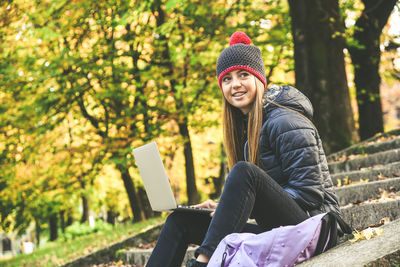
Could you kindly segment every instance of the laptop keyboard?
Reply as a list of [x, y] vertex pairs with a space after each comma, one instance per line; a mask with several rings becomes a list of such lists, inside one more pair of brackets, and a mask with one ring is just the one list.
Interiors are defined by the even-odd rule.
[[201, 208], [192, 206], [182, 205], [178, 205], [178, 209], [191, 210], [196, 211], [207, 212], [209, 213], [215, 211], [214, 209], [205, 208]]

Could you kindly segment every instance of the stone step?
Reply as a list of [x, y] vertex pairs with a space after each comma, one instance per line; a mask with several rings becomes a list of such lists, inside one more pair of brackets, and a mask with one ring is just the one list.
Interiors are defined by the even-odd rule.
[[347, 178], [352, 181], [360, 181], [361, 179], [365, 180], [374, 181], [378, 180], [379, 177], [400, 177], [400, 162], [391, 163], [384, 165], [386, 166], [381, 166], [369, 169], [344, 172], [333, 174], [331, 174], [332, 182], [336, 186], [339, 180], [343, 180]]
[[[397, 148], [398, 143], [395, 141], [391, 144], [389, 143], [394, 139], [400, 138], [400, 129], [396, 129], [367, 139], [363, 141], [346, 148], [340, 151], [331, 154], [327, 156], [328, 162], [333, 161], [344, 156], [368, 153], [368, 154], [391, 149]], [[385, 141], [380, 141], [383, 139], [390, 139]], [[366, 152], [365, 149], [366, 149], [372, 152]], [[389, 146], [394, 144], [394, 148]], [[379, 148], [374, 152], [374, 148], [375, 148]], [[385, 149], [388, 148], [390, 149]]]
[[353, 146], [348, 149], [332, 154], [327, 157], [328, 162], [333, 162], [341, 158], [352, 155], [368, 154], [372, 154], [384, 151], [400, 148], [400, 137], [395, 136], [397, 137], [393, 138], [386, 141], [375, 143], [370, 144], [368, 143], [360, 143]]
[[[152, 248], [148, 249], [137, 249], [133, 248], [124, 252], [120, 257], [119, 260], [121, 260], [126, 264], [131, 264], [135, 266], [140, 267], [145, 266], [151, 254], [153, 249]], [[197, 247], [191, 246], [187, 249], [187, 251], [184, 258], [182, 267], [189, 259], [196, 257], [194, 255], [194, 254]]]
[[75, 267], [77, 266], [82, 267], [86, 267], [92, 266], [96, 264], [108, 263], [116, 260], [120, 255], [124, 254], [125, 248], [128, 247], [136, 247], [142, 244], [149, 243], [157, 239], [161, 230], [163, 223], [158, 225], [150, 228], [143, 229], [141, 233], [131, 236], [123, 240], [109, 245], [103, 248], [84, 256], [80, 257], [62, 265], [59, 267]]
[[366, 203], [356, 206], [349, 206], [341, 208], [343, 218], [352, 228], [357, 229], [362, 229], [370, 225], [378, 223], [384, 218], [389, 218], [391, 222], [400, 218], [400, 198], [395, 200], [389, 200], [380, 202], [372, 203]]
[[333, 248], [298, 265], [302, 267], [317, 267], [321, 266], [332, 267], [350, 267], [373, 266], [398, 266], [400, 259], [400, 218], [382, 227], [383, 231], [382, 235], [367, 240], [363, 240], [353, 243], [348, 241]]
[[400, 149], [394, 149], [387, 151], [381, 152], [370, 155], [349, 160], [340, 162], [331, 163], [328, 165], [330, 170], [331, 174], [337, 173], [344, 172], [359, 170], [362, 168], [371, 167], [378, 165], [384, 165], [396, 162], [400, 162]]
[[344, 186], [335, 188], [335, 192], [339, 200], [340, 206], [344, 206], [351, 203], [358, 203], [367, 200], [371, 198], [376, 198], [380, 194], [380, 190], [389, 190], [400, 191], [400, 178], [393, 178], [385, 180], [379, 181], [375, 181], [364, 183]]

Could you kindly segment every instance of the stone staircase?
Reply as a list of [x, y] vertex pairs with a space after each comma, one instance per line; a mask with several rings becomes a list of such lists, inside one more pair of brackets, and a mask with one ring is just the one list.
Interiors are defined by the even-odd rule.
[[361, 143], [329, 156], [328, 161], [332, 179], [336, 187], [335, 191], [338, 196], [344, 220], [355, 229], [363, 229], [371, 225], [379, 224], [383, 218], [391, 222], [382, 226], [383, 234], [368, 240], [364, 240], [353, 243], [346, 241], [332, 249], [299, 265], [303, 266], [396, 266], [400, 266], [400, 131], [396, 130], [367, 140]]
[[337, 186], [342, 183], [342, 186], [334, 188], [340, 203], [344, 219], [354, 228], [364, 228], [370, 225], [379, 223], [382, 218], [389, 218], [391, 222], [400, 218], [400, 136], [396, 135], [397, 131], [392, 134], [388, 133], [379, 137], [372, 138], [328, 157], [329, 166], [333, 183]]
[[[332, 249], [301, 264], [303, 266], [400, 266], [400, 129], [370, 139], [329, 156], [328, 160], [333, 182], [336, 186], [335, 191], [338, 196], [344, 220], [354, 229], [364, 229], [371, 225], [379, 224], [383, 218], [390, 223], [383, 225], [383, 234], [377, 237], [352, 243], [343, 239], [341, 244]], [[143, 266], [151, 253], [151, 249], [144, 250], [132, 249], [116, 253], [110, 259], [120, 259], [129, 266]], [[193, 257], [195, 248], [188, 248], [187, 258]], [[153, 237], [159, 232], [159, 226], [157, 231], [152, 232]], [[73, 264], [67, 266], [78, 266]]]

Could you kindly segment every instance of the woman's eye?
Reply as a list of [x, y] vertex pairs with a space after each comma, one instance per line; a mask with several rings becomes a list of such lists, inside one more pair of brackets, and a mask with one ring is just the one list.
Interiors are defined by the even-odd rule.
[[230, 77], [225, 77], [221, 80], [224, 82], [226, 82], [230, 80]]
[[241, 75], [241, 77], [246, 77], [250, 75], [246, 72], [242, 72]]

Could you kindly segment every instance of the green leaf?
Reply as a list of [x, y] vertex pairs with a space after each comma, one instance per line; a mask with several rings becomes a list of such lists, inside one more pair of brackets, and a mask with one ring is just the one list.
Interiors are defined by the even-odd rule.
[[172, 11], [170, 10], [177, 6], [183, 1], [181, 0], [168, 0], [165, 4], [166, 11], [169, 11], [167, 12]]

